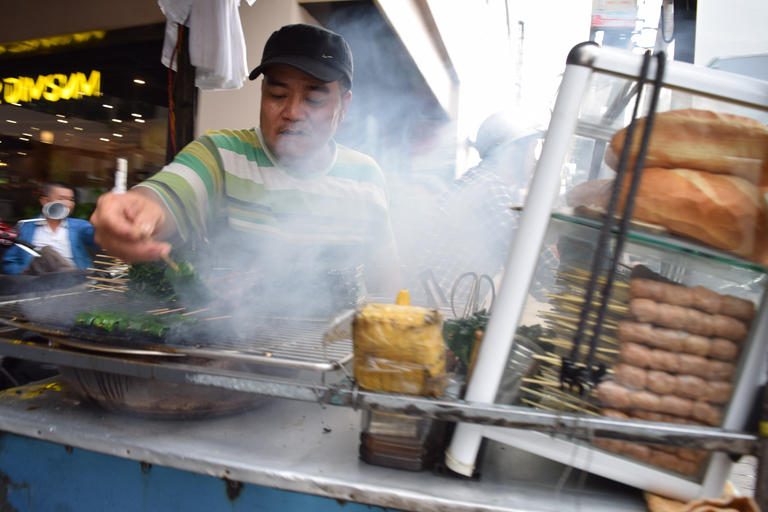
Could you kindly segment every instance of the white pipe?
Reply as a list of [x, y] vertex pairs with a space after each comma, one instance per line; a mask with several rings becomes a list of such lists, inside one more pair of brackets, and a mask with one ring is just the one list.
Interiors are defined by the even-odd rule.
[[[583, 97], [592, 73], [591, 67], [570, 64], [565, 71], [542, 151], [509, 256], [495, 307], [489, 321], [465, 397], [466, 401], [490, 403], [494, 401], [526, 300], [554, 204], [558, 194], [560, 177], [566, 153], [575, 132]], [[446, 464], [452, 471], [471, 477], [482, 438], [483, 427], [479, 425], [459, 423], [446, 453]]]

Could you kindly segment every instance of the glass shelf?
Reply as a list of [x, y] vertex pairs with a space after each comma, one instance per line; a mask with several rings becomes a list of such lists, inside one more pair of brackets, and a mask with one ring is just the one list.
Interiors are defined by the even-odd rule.
[[[638, 243], [689, 255], [710, 259], [714, 261], [764, 274], [768, 273], [768, 268], [755, 262], [744, 259], [730, 253], [716, 249], [666, 233], [655, 233], [634, 227], [629, 230], [627, 235], [628, 239]], [[597, 229], [601, 229], [603, 225], [603, 219], [577, 214], [573, 209], [560, 209], [552, 212], [552, 218], [563, 221]], [[618, 226], [614, 226], [612, 230], [614, 234], [618, 232]]]

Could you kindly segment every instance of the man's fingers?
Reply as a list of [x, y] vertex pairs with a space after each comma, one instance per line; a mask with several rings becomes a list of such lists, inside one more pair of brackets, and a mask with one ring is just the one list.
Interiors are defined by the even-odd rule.
[[108, 253], [117, 257], [126, 262], [145, 262], [158, 260], [169, 253], [171, 248], [169, 244], [165, 242], [147, 241], [136, 241], [109, 239], [103, 239], [97, 234], [95, 237], [95, 242], [105, 249]]
[[168, 254], [171, 246], [167, 243], [154, 241], [153, 237], [162, 229], [165, 217], [162, 208], [154, 202], [142, 195], [129, 192], [125, 194], [105, 194], [99, 198], [97, 208], [90, 220], [95, 228], [95, 241], [112, 255], [126, 261], [154, 261]]

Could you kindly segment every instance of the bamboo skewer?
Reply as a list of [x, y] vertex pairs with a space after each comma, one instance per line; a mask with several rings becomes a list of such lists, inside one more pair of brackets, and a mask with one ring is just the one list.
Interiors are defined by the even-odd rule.
[[[94, 261], [95, 264], [100, 264], [109, 266], [113, 266], [117, 263], [112, 262], [98, 261]], [[93, 270], [105, 271], [105, 269], [95, 269]], [[122, 266], [126, 264], [124, 264], [117, 264], [117, 265]]]
[[[106, 272], [116, 274], [128, 274], [127, 270], [112, 269], [98, 268], [92, 268], [90, 267], [86, 269], [89, 270], [100, 272]], [[95, 262], [98, 263], [100, 262]]]
[[227, 315], [225, 316], [216, 317], [210, 318], [202, 319], [199, 321], [209, 321], [223, 319], [231, 318], [231, 315]]
[[533, 395], [541, 397], [549, 401], [557, 403], [569, 409], [590, 414], [596, 415], [597, 414], [580, 405], [570, 403], [566, 400], [562, 400], [550, 394], [544, 393], [525, 387], [520, 387], [521, 391], [524, 391]]
[[176, 272], [180, 271], [178, 266], [168, 255], [164, 255], [163, 254], [162, 259]]
[[561, 359], [558, 357], [553, 357], [541, 355], [533, 355], [532, 358], [538, 360], [547, 362], [556, 366], [561, 366]]
[[[567, 324], [572, 325], [573, 330], [576, 330], [577, 324], [572, 322], [576, 322], [579, 320], [577, 318], [569, 316], [556, 314], [556, 313], [543, 312], [539, 314], [545, 317], [552, 318], [556, 320], [560, 320]], [[604, 321], [603, 328], [615, 329], [619, 326], [617, 323], [609, 321]], [[594, 322], [588, 322], [588, 325], [594, 325]]]
[[153, 316], [163, 315], [164, 314], [171, 313], [184, 310], [187, 307], [181, 307], [183, 308], [179, 308], [171, 310], [170, 309], [158, 312], [153, 314]]
[[[540, 338], [539, 337], [540, 341], [549, 343], [566, 348], [573, 348], [573, 342], [557, 338]], [[600, 352], [615, 354], [619, 354], [619, 350], [612, 349], [600, 347], [597, 347], [596, 350]], [[589, 347], [581, 347], [582, 351], [587, 351]]]
[[88, 277], [88, 279], [93, 280], [99, 281], [108, 282], [119, 284], [124, 284], [130, 281], [131, 280], [125, 279], [112, 279], [106, 278]]
[[[561, 272], [560, 275], [566, 277], [574, 279], [580, 281], [588, 281], [589, 277], [587, 276], [582, 276], [570, 273], [565, 272]], [[629, 288], [629, 284], [622, 281], [614, 281], [613, 285], [619, 288]], [[604, 284], [607, 278], [604, 277], [598, 277], [598, 284]]]
[[524, 398], [520, 401], [528, 404], [534, 408], [535, 408], [547, 411], [557, 412], [559, 410], [553, 407], [547, 406], [546, 406], [532, 400]]
[[559, 387], [561, 383], [546, 379], [526, 378], [522, 378], [522, 382], [526, 383], [537, 384], [544, 386], [555, 387]]
[[[568, 302], [572, 302], [580, 304], [583, 304], [587, 301], [583, 298], [575, 295], [564, 294], [560, 295], [550, 295], [548, 296], [556, 299], [560, 299]], [[615, 300], [609, 300], [608, 309], [613, 311], [625, 313], [629, 313], [629, 308], [623, 305], [617, 304]], [[596, 301], [592, 301], [593, 306], [599, 306], [600, 302]]]
[[86, 284], [86, 286], [94, 288], [113, 291], [123, 293], [125, 292], [125, 290], [120, 288], [101, 285]]
[[184, 313], [180, 316], [186, 316], [202, 312], [209, 310], [211, 308], [205, 308], [203, 309], [202, 309], [195, 311]]

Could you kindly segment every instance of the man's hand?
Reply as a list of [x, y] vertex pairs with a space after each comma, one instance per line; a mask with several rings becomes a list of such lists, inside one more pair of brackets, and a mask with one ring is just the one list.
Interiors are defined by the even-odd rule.
[[159, 236], [166, 233], [166, 214], [164, 208], [144, 192], [133, 190], [123, 194], [106, 193], [98, 199], [96, 209], [90, 219], [95, 229], [94, 238], [97, 244], [103, 248], [111, 255], [127, 262], [153, 261], [167, 255], [170, 250], [170, 244], [155, 240]]

